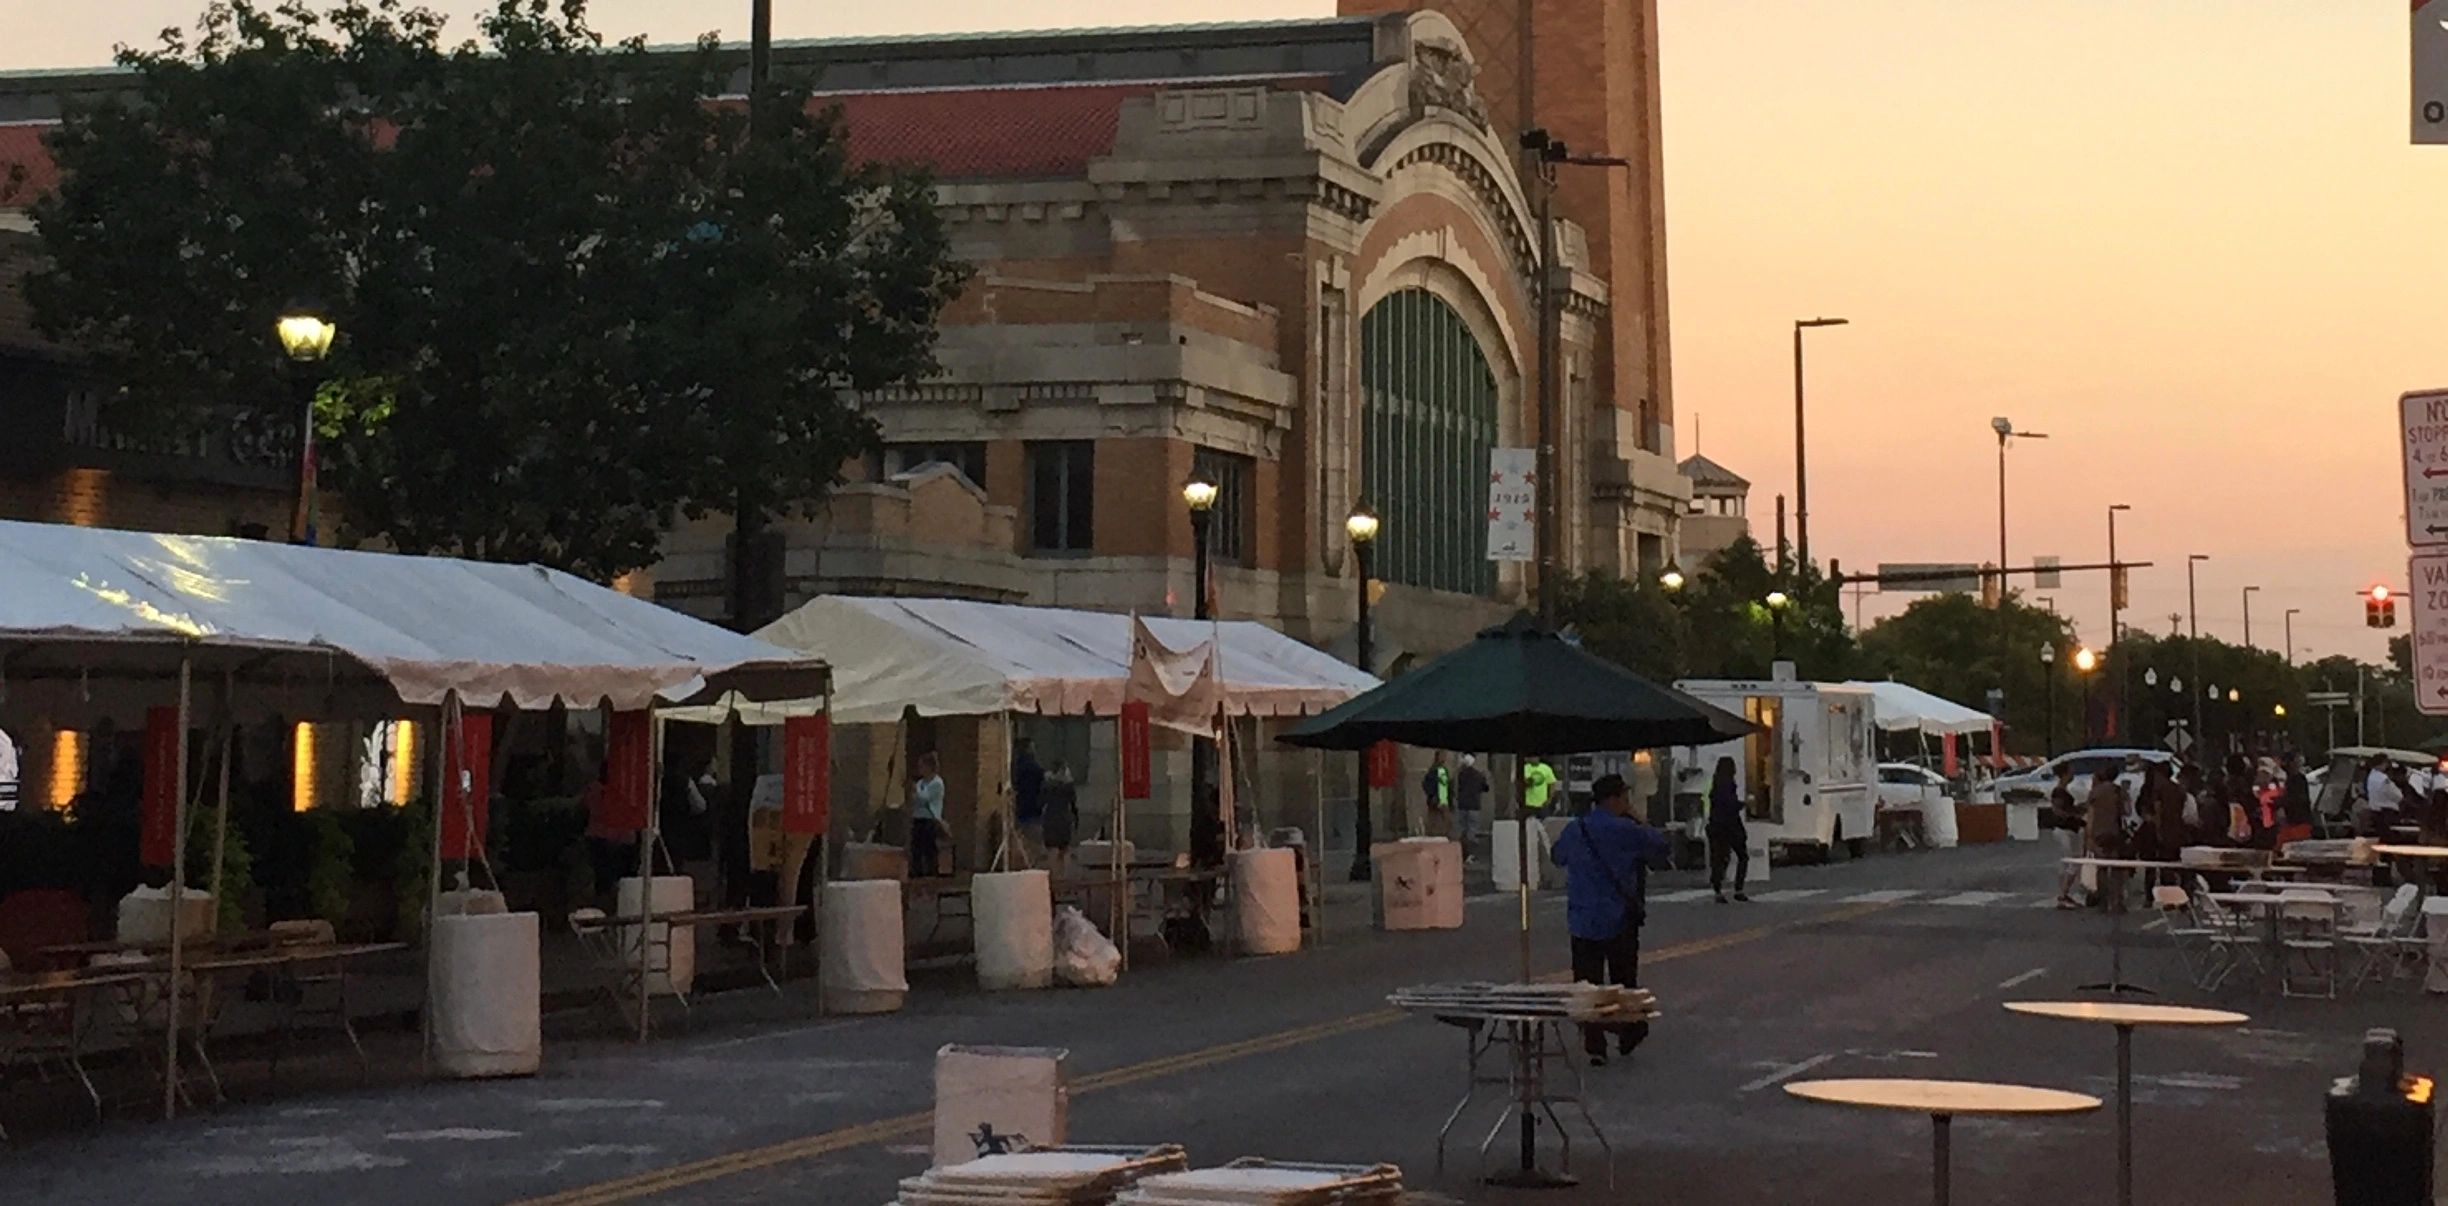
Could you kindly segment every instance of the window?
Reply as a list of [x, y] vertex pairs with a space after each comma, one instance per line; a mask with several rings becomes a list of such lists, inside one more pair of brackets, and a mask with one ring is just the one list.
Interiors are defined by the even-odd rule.
[[1194, 474], [1218, 487], [1218, 495], [1211, 512], [1209, 535], [1210, 556], [1217, 562], [1249, 566], [1254, 536], [1254, 515], [1251, 502], [1254, 491], [1254, 460], [1249, 457], [1202, 448], [1194, 451]]
[[986, 447], [984, 442], [893, 443], [885, 447], [881, 476], [889, 477], [910, 471], [928, 463], [940, 462], [956, 468], [973, 484], [983, 487], [985, 483]]
[[1085, 553], [1093, 550], [1094, 492], [1094, 441], [1035, 441], [1027, 445], [1029, 487], [1027, 508], [1032, 551], [1043, 553]]
[[1487, 358], [1463, 317], [1437, 295], [1417, 288], [1397, 291], [1371, 307], [1361, 320], [1362, 457], [1363, 497], [1386, 523], [1374, 556], [1373, 574], [1388, 581], [1469, 594], [1492, 594], [1497, 576], [1486, 556], [1488, 457], [1497, 433], [1498, 385]]

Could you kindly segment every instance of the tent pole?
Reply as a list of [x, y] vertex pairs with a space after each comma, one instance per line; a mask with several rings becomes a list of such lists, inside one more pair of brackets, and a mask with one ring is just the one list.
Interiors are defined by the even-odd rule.
[[218, 922], [224, 898], [223, 877], [224, 873], [229, 801], [230, 764], [234, 742], [234, 722], [232, 711], [234, 688], [231, 674], [226, 670], [220, 700], [221, 738], [216, 792], [217, 802], [215, 842], [210, 881], [214, 907], [213, 932], [218, 933]]
[[1122, 848], [1126, 797], [1124, 738], [1121, 718], [1117, 711], [1115, 722], [1115, 749], [1117, 761], [1116, 796], [1108, 837], [1110, 880], [1109, 925], [1120, 953], [1123, 969], [1128, 968], [1129, 944], [1126, 929], [1128, 918], [1127, 885], [1124, 872]]
[[[816, 931], [816, 1014], [823, 1017], [826, 1012], [824, 986], [828, 966], [823, 954], [822, 927], [825, 919], [824, 902], [829, 880], [831, 812], [830, 802], [826, 799], [826, 827], [816, 838], [817, 869], [814, 897], [809, 904]], [[829, 675], [822, 697], [822, 708], [827, 720], [825, 727], [827, 742], [824, 758], [829, 771], [832, 765], [831, 692]], [[795, 940], [796, 919], [785, 924], [782, 936]], [[786, 973], [789, 946], [783, 946]], [[827, 774], [827, 785], [830, 796], [831, 774]]]
[[457, 729], [460, 707], [456, 690], [445, 693], [437, 714], [433, 758], [434, 771], [429, 789], [431, 829], [428, 898], [425, 929], [426, 975], [424, 1008], [420, 1011], [423, 1045], [419, 1073], [429, 1076], [434, 1043], [433, 1006], [433, 986], [438, 970], [437, 938], [441, 873], [441, 833], [443, 812], [447, 805], [451, 751], [459, 740]]
[[1514, 756], [1517, 838], [1517, 892], [1519, 904], [1520, 983], [1531, 982], [1531, 894], [1528, 882], [1530, 861], [1529, 848], [1531, 841], [1531, 816], [1526, 804], [1526, 757], [1518, 754]]
[[1324, 943], [1325, 933], [1324, 867], [1326, 810], [1322, 770], [1323, 764], [1323, 751], [1313, 751], [1310, 771], [1316, 827], [1314, 840], [1308, 852], [1313, 889], [1312, 902], [1312, 926], [1320, 945]]
[[183, 652], [179, 670], [177, 701], [176, 766], [173, 779], [172, 824], [174, 839], [173, 864], [169, 890], [170, 934], [165, 1023], [165, 1054], [163, 1090], [163, 1118], [174, 1118], [179, 1080], [178, 1044], [181, 1001], [184, 926], [182, 917], [183, 881], [186, 868], [185, 798], [187, 785], [187, 732], [191, 695], [192, 654]]
[[[637, 957], [639, 962], [637, 1038], [642, 1043], [648, 1040], [650, 1031], [651, 935], [648, 920], [652, 913], [652, 850], [659, 837], [663, 752], [663, 719], [655, 715], [650, 721], [650, 761], [649, 808], [646, 827], [639, 835], [638, 874], [640, 884], [637, 929]], [[667, 978], [670, 974], [671, 960], [667, 948]]]

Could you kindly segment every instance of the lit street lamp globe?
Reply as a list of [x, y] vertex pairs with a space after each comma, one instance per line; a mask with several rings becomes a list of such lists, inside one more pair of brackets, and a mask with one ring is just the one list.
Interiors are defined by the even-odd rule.
[[1377, 537], [1382, 522], [1374, 513], [1364, 506], [1355, 509], [1345, 522], [1348, 538], [1356, 545], [1368, 545]]
[[1213, 507], [1219, 492], [1217, 485], [1202, 478], [1194, 478], [1182, 487], [1182, 496], [1187, 506], [1193, 513], [1205, 513]]
[[2080, 673], [2088, 674], [2095, 670], [2098, 664], [2098, 657], [2096, 653], [2086, 646], [2077, 649], [2073, 659], [2075, 667]]
[[1671, 592], [1682, 589], [1686, 581], [1685, 577], [1679, 570], [1669, 569], [1660, 576], [1659, 582], [1664, 589]]
[[1782, 611], [1788, 606], [1790, 601], [1787, 595], [1781, 591], [1773, 591], [1766, 595], [1764, 602], [1767, 607], [1773, 611]]
[[276, 322], [276, 333], [285, 353], [294, 361], [308, 363], [320, 361], [327, 355], [336, 335], [337, 326], [309, 307], [292, 306]]

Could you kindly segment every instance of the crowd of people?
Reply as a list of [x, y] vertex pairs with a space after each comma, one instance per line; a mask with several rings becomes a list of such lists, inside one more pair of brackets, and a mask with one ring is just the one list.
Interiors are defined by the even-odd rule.
[[[2286, 844], [2314, 837], [2313, 798], [2299, 754], [2279, 758], [2230, 754], [2214, 775], [2197, 762], [2128, 758], [2123, 775], [2095, 775], [2078, 792], [2075, 766], [2061, 763], [2041, 823], [2056, 833], [2066, 855], [2176, 862], [2185, 847], [2249, 848], [2274, 851]], [[2083, 906], [2075, 895], [2080, 869], [2069, 865], [2061, 875], [2057, 904], [2066, 910]]]

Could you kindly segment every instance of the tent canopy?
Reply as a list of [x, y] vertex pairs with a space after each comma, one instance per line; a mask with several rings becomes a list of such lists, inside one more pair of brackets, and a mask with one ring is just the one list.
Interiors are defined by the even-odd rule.
[[1755, 732], [1750, 722], [1677, 690], [1657, 684], [1555, 637], [1524, 613], [1372, 691], [1294, 728], [1278, 740], [1310, 749], [1360, 750], [1380, 741], [1447, 750], [1515, 754], [1560, 754], [1707, 744]]
[[219, 679], [294, 689], [307, 710], [330, 712], [438, 704], [454, 690], [472, 706], [548, 707], [552, 702], [631, 709], [731, 692], [759, 700], [821, 695], [826, 677], [821, 662], [547, 568], [282, 545], [256, 541], [0, 521], [0, 678], [14, 690], [87, 692], [95, 682], [166, 680], [188, 659], [205, 683]]
[[[828, 596], [813, 600], [756, 634], [765, 641], [823, 659], [833, 672], [832, 717], [839, 723], [892, 723], [912, 708], [922, 716], [985, 715], [1004, 712], [1113, 716], [1124, 700], [1132, 646], [1132, 619], [1129, 615], [962, 600]], [[1224, 710], [1231, 715], [1284, 716], [1321, 712], [1377, 684], [1374, 678], [1261, 624], [1141, 617], [1159, 642], [1181, 651], [1215, 639]], [[666, 714], [684, 720], [718, 721], [734, 701], [724, 700], [712, 706], [669, 709]], [[772, 723], [798, 707], [739, 708], [750, 723]]]
[[1890, 681], [1855, 681], [1846, 686], [1868, 691], [1872, 694], [1875, 725], [1885, 731], [1919, 731], [1934, 735], [1957, 734], [1985, 734], [1993, 731], [1994, 718], [1987, 714], [1900, 682]]

